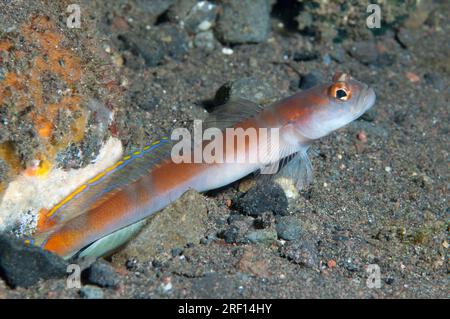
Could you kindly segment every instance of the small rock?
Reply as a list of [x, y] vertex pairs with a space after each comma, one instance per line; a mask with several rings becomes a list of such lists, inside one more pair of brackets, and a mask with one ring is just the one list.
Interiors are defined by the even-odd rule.
[[355, 43], [347, 49], [348, 53], [354, 58], [364, 65], [383, 66], [391, 65], [393, 62], [393, 57], [389, 53], [385, 51], [384, 47], [378, 45], [373, 41], [368, 40]]
[[201, 32], [197, 33], [194, 39], [194, 43], [195, 47], [203, 49], [206, 51], [213, 51], [215, 47], [215, 39], [213, 34], [212, 31], [203, 31], [205, 32]]
[[332, 59], [338, 63], [342, 63], [345, 62], [346, 53], [344, 49], [340, 46], [339, 46], [337, 47], [336, 47], [329, 53], [331, 58]]
[[111, 287], [113, 288], [118, 286], [120, 280], [118, 275], [110, 263], [100, 259], [93, 263], [87, 271], [87, 279], [91, 284], [95, 284], [101, 287], [109, 288]]
[[218, 6], [208, 1], [187, 0], [177, 1], [177, 3], [171, 7], [168, 13], [169, 19], [178, 23], [187, 31], [192, 34], [208, 30], [214, 26], [218, 9]]
[[247, 234], [245, 238], [250, 242], [255, 244], [259, 244], [259, 243], [267, 245], [269, 245], [273, 243], [277, 240], [277, 234], [275, 230], [270, 228], [268, 229], [260, 229], [252, 231], [251, 231]]
[[278, 184], [272, 183], [266, 183], [253, 188], [238, 200], [238, 206], [241, 210], [244, 213], [251, 216], [258, 216], [268, 211], [272, 212], [276, 215], [287, 215], [288, 201], [282, 188]]
[[312, 72], [301, 76], [299, 87], [300, 89], [305, 90], [309, 89], [323, 82], [324, 82], [324, 78], [322, 74], [318, 72]]
[[335, 260], [331, 259], [327, 262], [327, 267], [331, 269], [336, 267], [337, 264]]
[[255, 77], [246, 77], [235, 81], [226, 83], [219, 88], [215, 95], [214, 102], [216, 105], [220, 105], [224, 104], [231, 99], [238, 98], [243, 98], [254, 102], [260, 104], [266, 104], [273, 100], [277, 93], [273, 87], [263, 80], [259, 79]]
[[295, 53], [294, 51], [293, 57], [292, 57], [295, 62], [308, 61], [310, 61], [318, 59], [320, 55], [319, 54], [317, 51], [301, 51], [303, 52], [296, 51]]
[[299, 219], [294, 216], [279, 216], [276, 220], [277, 222], [276, 227], [277, 233], [279, 238], [290, 241], [295, 240], [300, 238], [302, 234], [302, 228]]
[[270, 28], [270, 7], [269, 0], [230, 0], [222, 3], [222, 11], [218, 19], [215, 29], [217, 35], [221, 42], [226, 43], [238, 44], [243, 43], [258, 43], [266, 40], [269, 34]]
[[229, 227], [224, 231], [219, 236], [224, 239], [226, 243], [240, 243], [245, 242], [245, 237], [247, 233], [251, 227], [253, 223], [253, 218], [248, 216], [244, 216], [239, 214], [235, 214], [230, 216], [229, 221]]
[[142, 18], [148, 25], [152, 25], [156, 23], [159, 16], [163, 14], [166, 10], [176, 2], [176, 0], [150, 0], [152, 1], [144, 0], [135, 0], [133, 2], [136, 11], [142, 14]]
[[19, 286], [22, 287], [28, 287], [36, 283], [41, 279], [62, 278], [66, 276], [67, 263], [60, 257], [35, 246], [28, 246], [21, 240], [0, 234], [0, 274], [7, 284], [13, 287]]
[[407, 28], [401, 27], [397, 32], [395, 36], [398, 42], [405, 48], [411, 48], [415, 45], [417, 40], [418, 40], [418, 33], [413, 30]]
[[359, 141], [363, 143], [367, 143], [367, 134], [363, 131], [359, 131], [356, 136]]
[[425, 83], [432, 86], [436, 89], [440, 91], [446, 90], [445, 89], [445, 83], [440, 75], [435, 73], [430, 73], [428, 72], [423, 75], [423, 76]]
[[98, 287], [89, 285], [85, 285], [87, 286], [82, 287], [79, 292], [81, 297], [85, 299], [102, 299], [104, 298], [104, 294], [102, 289]]
[[188, 52], [188, 36], [185, 31], [170, 24], [161, 24], [156, 27], [141, 33], [126, 33], [119, 36], [119, 38], [122, 42], [124, 49], [129, 50], [134, 54], [143, 58], [147, 66], [150, 67], [157, 66], [163, 62], [164, 58], [168, 57], [180, 61]]
[[193, 190], [189, 190], [176, 201], [150, 218], [147, 224], [143, 229], [124, 249], [113, 256], [113, 261], [122, 266], [128, 258], [133, 257], [142, 262], [150, 261], [154, 259], [167, 260], [171, 255], [170, 253], [173, 248], [184, 247], [189, 243], [197, 244], [206, 232], [207, 216], [207, 207], [205, 198], [200, 194]]
[[222, 53], [225, 55], [232, 55], [234, 52], [234, 50], [230, 48], [226, 47], [223, 47], [222, 49]]
[[292, 200], [299, 198], [299, 192], [296, 186], [296, 183], [294, 179], [280, 175], [274, 178], [274, 182], [280, 186], [283, 190], [287, 199]]
[[275, 220], [275, 219], [272, 213], [270, 212], [266, 212], [262, 214], [255, 219], [253, 225], [255, 229], [263, 229], [268, 228], [274, 224]]
[[310, 241], [306, 240], [302, 241], [293, 241], [281, 247], [281, 255], [287, 258], [293, 262], [307, 267], [314, 268], [318, 266], [319, 262], [318, 251], [316, 245]]
[[249, 191], [251, 189], [256, 186], [256, 180], [253, 178], [246, 178], [242, 180], [241, 180], [238, 187], [239, 192], [245, 193]]
[[412, 83], [420, 82], [420, 77], [416, 74], [412, 72], [407, 71], [406, 73], [405, 71], [405, 75], [408, 80]]

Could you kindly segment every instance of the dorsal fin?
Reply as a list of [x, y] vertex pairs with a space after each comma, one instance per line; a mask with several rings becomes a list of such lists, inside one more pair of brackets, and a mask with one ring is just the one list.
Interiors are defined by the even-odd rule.
[[164, 138], [151, 144], [138, 151], [134, 152], [130, 155], [124, 157], [116, 163], [87, 181], [81, 185], [48, 211], [42, 210], [39, 217], [38, 227], [36, 231], [35, 237], [46, 237], [41, 235], [50, 233], [61, 226], [68, 221], [84, 213], [88, 210], [102, 203], [119, 191], [126, 185], [137, 180], [163, 159], [170, 155], [171, 147], [171, 141], [167, 138]]
[[221, 105], [217, 107], [210, 113], [208, 117], [205, 121], [204, 128], [215, 127], [220, 129], [224, 129], [229, 127], [233, 127], [235, 124], [252, 117], [256, 115], [261, 112], [264, 108], [258, 104], [249, 100], [244, 99], [240, 98], [236, 98], [229, 101], [225, 104]]

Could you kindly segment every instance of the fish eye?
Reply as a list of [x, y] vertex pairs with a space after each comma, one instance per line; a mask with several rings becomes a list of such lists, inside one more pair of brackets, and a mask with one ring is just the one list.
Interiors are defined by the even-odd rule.
[[338, 82], [330, 86], [329, 91], [330, 95], [334, 98], [341, 101], [348, 101], [351, 97], [351, 92], [350, 88], [348, 88], [346, 84], [342, 82]]

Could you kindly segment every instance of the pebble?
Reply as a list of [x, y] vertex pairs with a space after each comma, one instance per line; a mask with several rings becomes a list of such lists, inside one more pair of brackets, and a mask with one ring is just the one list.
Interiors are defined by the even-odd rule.
[[42, 249], [39, 247], [26, 245], [23, 241], [0, 233], [0, 276], [4, 279], [6, 283], [12, 287], [29, 287], [36, 283], [41, 279], [62, 278], [66, 276], [67, 263], [60, 257]]
[[263, 229], [268, 228], [274, 224], [275, 220], [275, 219], [272, 213], [270, 212], [266, 212], [254, 219], [253, 225], [255, 229]]
[[312, 71], [314, 72], [308, 73], [306, 74], [301, 76], [299, 87], [300, 89], [305, 90], [309, 89], [323, 82], [324, 82], [324, 78], [322, 74], [319, 72]]
[[420, 82], [420, 77], [416, 74], [412, 72], [407, 71], [406, 73], [405, 71], [405, 75], [408, 80], [412, 83]]
[[286, 258], [297, 264], [299, 264], [311, 268], [317, 267], [319, 263], [318, 250], [315, 244], [308, 240], [303, 240], [301, 241], [295, 241], [289, 242], [285, 245], [281, 247], [281, 255]]
[[233, 99], [241, 98], [249, 100], [259, 104], [266, 104], [274, 99], [277, 93], [275, 89], [271, 85], [265, 81], [256, 77], [245, 77], [232, 82], [228, 82], [221, 86], [217, 91], [215, 95], [214, 101], [215, 105], [220, 105], [224, 104], [230, 100]]
[[279, 238], [289, 241], [296, 240], [300, 238], [302, 234], [302, 228], [299, 219], [294, 216], [279, 216], [276, 220], [277, 223], [276, 226], [277, 233]]
[[208, 1], [186, 0], [182, 1], [178, 1], [175, 5], [171, 7], [168, 14], [170, 19], [175, 21], [179, 23], [185, 30], [192, 34], [208, 30], [213, 26], [214, 26], [218, 9], [218, 6]]
[[256, 244], [264, 244], [269, 245], [277, 241], [277, 234], [275, 230], [270, 228], [268, 229], [262, 229], [251, 231], [246, 235], [246, 239], [250, 242]]
[[220, 234], [220, 237], [223, 238], [226, 243], [240, 243], [245, 242], [245, 237], [247, 233], [253, 224], [254, 220], [252, 217], [238, 214], [233, 214], [228, 218], [229, 226], [227, 229]]
[[206, 51], [213, 51], [215, 47], [215, 39], [213, 34], [212, 31], [203, 31], [205, 32], [200, 32], [195, 35], [194, 42], [195, 47], [200, 48]]
[[158, 17], [176, 3], [176, 0], [150, 0], [152, 1], [144, 0], [136, 0], [132, 2], [134, 7], [136, 11], [140, 12], [146, 20], [147, 24], [152, 25], [157, 22]]
[[358, 140], [362, 142], [363, 143], [367, 143], [367, 134], [363, 131], [359, 131], [356, 136]]
[[162, 63], [167, 56], [180, 62], [188, 52], [188, 35], [184, 29], [165, 23], [144, 32], [133, 32], [126, 33], [120, 36], [124, 48], [143, 58], [148, 67], [153, 67]]
[[238, 187], [239, 192], [245, 193], [249, 191], [251, 189], [256, 186], [256, 180], [253, 178], [248, 178], [241, 180]]
[[103, 260], [99, 259], [88, 268], [87, 273], [87, 279], [89, 283], [97, 285], [101, 287], [108, 288], [113, 288], [118, 286], [120, 280], [118, 275], [114, 269], [111, 264]]
[[222, 43], [229, 44], [258, 43], [267, 40], [269, 33], [271, 24], [270, 19], [270, 0], [229, 0], [222, 3], [222, 11], [218, 19], [215, 29], [217, 36]]
[[296, 62], [305, 61], [310, 61], [318, 59], [320, 55], [319, 54], [317, 51], [300, 51], [302, 52], [297, 51], [293, 53], [293, 55], [292, 59]]
[[282, 188], [278, 184], [272, 183], [266, 183], [268, 184], [263, 184], [249, 190], [245, 195], [238, 199], [237, 205], [244, 214], [257, 217], [268, 211], [270, 211], [276, 215], [287, 215], [288, 201]]
[[223, 48], [222, 49], [222, 53], [225, 55], [232, 55], [234, 52], [234, 50], [230, 48], [226, 47], [225, 47]]
[[423, 76], [425, 83], [426, 83], [432, 86], [437, 90], [441, 91], [445, 90], [445, 82], [441, 80], [441, 78], [442, 76], [436, 73], [426, 72]]
[[335, 260], [331, 259], [327, 262], [327, 267], [331, 269], [336, 267], [337, 264]]
[[394, 60], [393, 56], [386, 52], [381, 46], [377, 46], [376, 42], [369, 40], [355, 43], [347, 49], [348, 53], [354, 58], [364, 65], [370, 65], [378, 67], [391, 65]]
[[104, 293], [102, 289], [98, 287], [90, 285], [85, 285], [87, 286], [82, 287], [79, 292], [81, 297], [85, 299], [103, 299], [104, 297]]

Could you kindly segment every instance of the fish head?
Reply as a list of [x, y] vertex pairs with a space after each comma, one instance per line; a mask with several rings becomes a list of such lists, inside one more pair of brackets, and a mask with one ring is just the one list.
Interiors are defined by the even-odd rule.
[[319, 85], [307, 91], [301, 92], [300, 94], [305, 93], [303, 98], [299, 98], [298, 105], [296, 113], [297, 117], [292, 121], [297, 131], [305, 137], [312, 140], [320, 138], [344, 126], [358, 118], [375, 104], [376, 96], [374, 90], [366, 84], [356, 80], [344, 73], [336, 73], [333, 78], [332, 82]]

